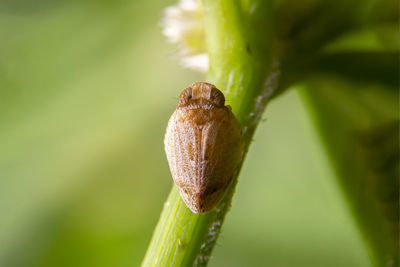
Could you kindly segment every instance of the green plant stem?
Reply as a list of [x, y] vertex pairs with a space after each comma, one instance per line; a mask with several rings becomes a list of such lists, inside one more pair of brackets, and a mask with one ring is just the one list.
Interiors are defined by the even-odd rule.
[[[227, 104], [231, 105], [232, 109], [242, 125], [246, 152], [256, 127], [269, 100], [276, 94], [279, 75], [279, 64], [272, 57], [270, 46], [272, 34], [269, 27], [262, 27], [270, 24], [272, 11], [269, 1], [254, 1], [256, 8], [250, 9], [240, 5], [240, 1], [222, 0], [204, 0], [203, 4], [205, 16], [207, 47], [210, 59], [210, 67], [209, 80], [225, 93]], [[237, 175], [224, 198], [213, 211], [204, 215], [193, 214], [184, 204], [174, 186], [166, 202], [146, 255], [142, 264], [144, 266], [181, 266], [206, 265], [208, 261], [221, 229], [225, 216], [229, 209], [237, 181]], [[260, 26], [264, 30], [263, 34], [260, 34]]]

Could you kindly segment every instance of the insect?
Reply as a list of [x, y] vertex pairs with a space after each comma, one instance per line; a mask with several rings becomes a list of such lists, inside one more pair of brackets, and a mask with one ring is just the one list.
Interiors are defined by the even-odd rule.
[[242, 157], [243, 146], [242, 141], [242, 133], [240, 124], [232, 112], [230, 106], [225, 106], [225, 98], [222, 92], [213, 85], [205, 82], [199, 82], [193, 84], [182, 92], [179, 98], [179, 104], [169, 120], [164, 141], [166, 153], [171, 173], [175, 184], [181, 197], [189, 209], [194, 213], [207, 213], [213, 209], [223, 197], [237, 170]]

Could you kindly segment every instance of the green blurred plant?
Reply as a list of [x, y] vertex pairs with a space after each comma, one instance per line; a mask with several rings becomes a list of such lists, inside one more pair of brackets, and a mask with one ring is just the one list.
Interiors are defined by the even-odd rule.
[[[184, 31], [175, 30], [165, 31], [167, 35], [172, 32], [181, 49], [179, 53], [184, 65], [202, 70], [209, 69], [208, 80], [224, 91], [228, 102], [242, 124], [247, 150], [257, 125], [268, 102], [291, 86], [300, 88], [323, 141], [349, 207], [353, 213], [371, 256], [372, 262], [377, 266], [398, 266], [398, 206], [399, 138], [398, 85], [398, 47], [396, 38], [397, 12], [393, 1], [325, 1], [311, 0], [296, 2], [283, 0], [274, 2], [258, 0], [203, 0], [202, 4], [197, 1], [181, 1], [180, 5], [167, 11], [166, 29], [174, 24], [168, 24], [168, 16], [174, 16], [175, 27], [182, 25], [196, 25], [196, 35], [190, 35], [190, 27], [179, 27]], [[216, 242], [225, 216], [228, 211], [237, 181], [237, 176], [227, 194], [215, 210], [205, 215], [193, 215], [182, 202], [175, 188], [170, 192], [142, 266], [175, 266], [206, 265]], [[204, 13], [204, 33], [198, 28], [202, 21], [199, 10]], [[197, 58], [194, 54], [202, 55], [202, 61], [198, 65]], [[192, 19], [198, 23], [188, 23]]]

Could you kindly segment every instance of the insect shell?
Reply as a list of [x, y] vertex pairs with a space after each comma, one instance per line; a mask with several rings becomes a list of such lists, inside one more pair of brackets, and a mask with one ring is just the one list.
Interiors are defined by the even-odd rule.
[[182, 92], [179, 98], [179, 104], [168, 123], [164, 141], [166, 154], [173, 179], [180, 195], [187, 206], [194, 213], [207, 213], [215, 207], [223, 197], [235, 174], [242, 157], [242, 134], [240, 124], [233, 114], [230, 106], [225, 106], [225, 99], [223, 93], [212, 84], [201, 82], [193, 84]]

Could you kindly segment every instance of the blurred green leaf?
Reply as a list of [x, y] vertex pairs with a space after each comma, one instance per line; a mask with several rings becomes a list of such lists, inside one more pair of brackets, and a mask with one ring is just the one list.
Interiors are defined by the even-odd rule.
[[365, 80], [361, 82], [349, 82], [337, 76], [323, 75], [308, 79], [301, 90], [312, 112], [311, 114], [315, 121], [325, 144], [338, 179], [366, 242], [369, 247], [371, 256], [377, 266], [398, 266], [398, 232], [398, 224], [399, 216], [398, 212], [399, 186], [398, 180], [399, 164], [399, 122], [398, 91], [390, 89], [378, 84], [368, 84]]
[[330, 73], [343, 76], [356, 82], [358, 81], [367, 82], [374, 84], [381, 84], [386, 87], [384, 90], [397, 90], [399, 83], [397, 75], [399, 67], [399, 63], [398, 59], [400, 54], [397, 52], [378, 53], [370, 52], [358, 52], [354, 53], [336, 53], [323, 55], [318, 58], [312, 67], [311, 72], [318, 73]]

